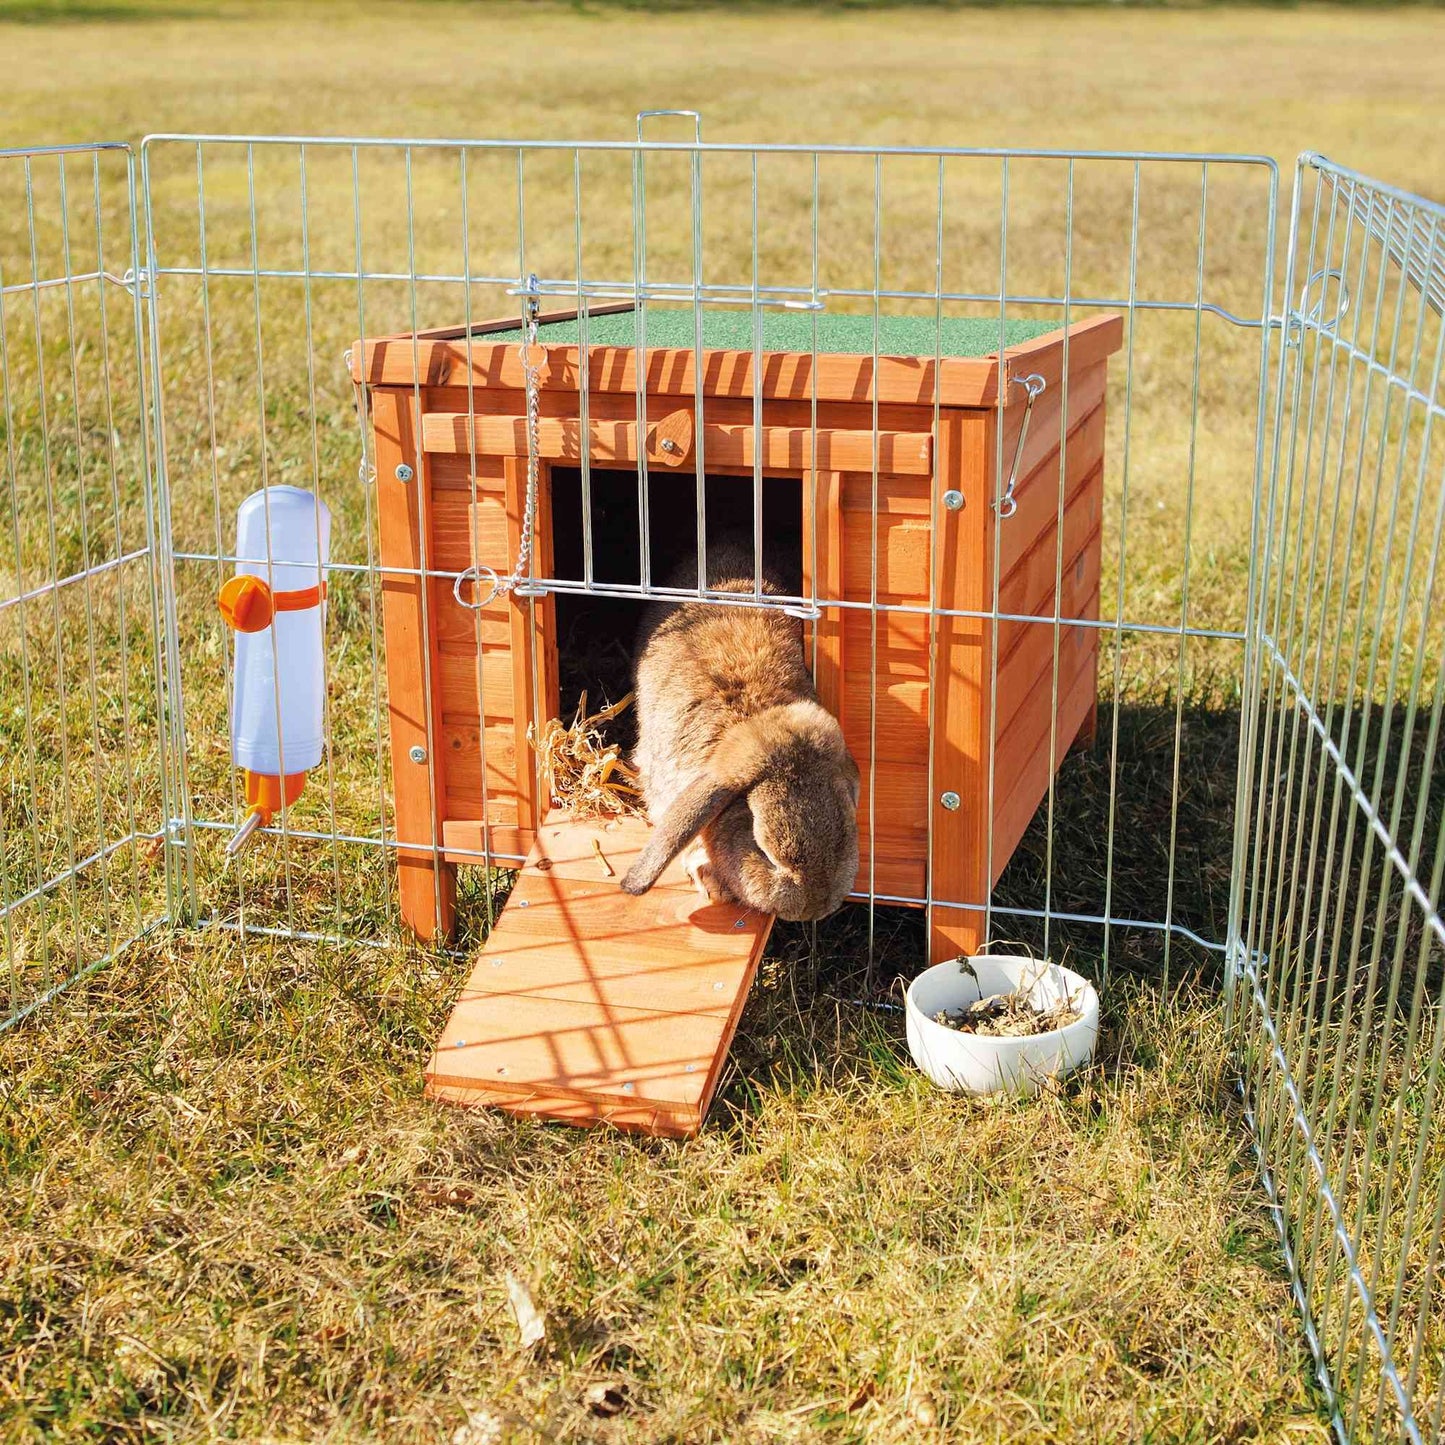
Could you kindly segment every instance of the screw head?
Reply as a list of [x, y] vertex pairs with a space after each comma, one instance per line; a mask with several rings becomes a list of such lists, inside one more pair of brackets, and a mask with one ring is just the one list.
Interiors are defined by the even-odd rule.
[[409, 757], [411, 761], [418, 764], [423, 763], [427, 760], [427, 752], [424, 746], [418, 745], [413, 745], [409, 750]]
[[680, 453], [681, 449], [677, 442], [671, 438], [664, 438], [661, 443], [661, 449], [670, 454], [676, 454]]
[[948, 811], [957, 811], [961, 805], [961, 799], [959, 793], [952, 791], [945, 791], [940, 798], [940, 802], [943, 808]]
[[944, 507], [950, 511], [957, 511], [962, 509], [964, 505], [964, 497], [961, 491], [954, 489], [950, 489], [944, 493], [942, 499]]
[[395, 476], [397, 480], [403, 483], [408, 483], [412, 481], [415, 475], [414, 470], [409, 464], [403, 463], [399, 463], [395, 468]]

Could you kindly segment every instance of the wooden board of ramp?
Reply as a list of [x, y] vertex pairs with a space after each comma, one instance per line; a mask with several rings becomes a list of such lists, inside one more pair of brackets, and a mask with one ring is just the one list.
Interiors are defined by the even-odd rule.
[[618, 884], [649, 835], [642, 821], [578, 822], [553, 815], [543, 826], [426, 1068], [427, 1095], [453, 1103], [494, 1106], [580, 1125], [604, 1123], [651, 1134], [681, 1136], [696, 1133], [706, 1114], [773, 919], [736, 903], [710, 903], [699, 895], [677, 861], [647, 894], [631, 898]]

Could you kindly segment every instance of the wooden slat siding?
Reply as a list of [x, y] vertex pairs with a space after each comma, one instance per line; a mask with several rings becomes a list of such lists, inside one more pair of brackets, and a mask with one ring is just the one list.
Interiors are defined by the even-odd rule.
[[470, 655], [479, 646], [488, 649], [506, 649], [510, 639], [510, 619], [507, 600], [499, 600], [478, 611], [456, 605], [453, 597], [451, 606], [444, 608], [434, 620], [440, 646], [444, 654]]
[[[1009, 723], [998, 728], [996, 746], [996, 777], [1007, 785], [1020, 774], [1029, 754], [1040, 747], [1047, 753], [1054, 684], [1053, 656], [1051, 645], [1046, 666], [1039, 669], [1028, 691]], [[1060, 701], [1072, 690], [1080, 672], [1091, 670], [1097, 654], [1097, 627], [1060, 624], [1058, 690]], [[1058, 731], [1058, 762], [1062, 760], [1073, 735], [1063, 726], [1061, 706], [1061, 721]], [[1097, 593], [1080, 608], [1084, 614], [1097, 611], [1098, 597]]]
[[926, 830], [906, 830], [881, 827], [876, 836], [879, 857], [876, 871], [870, 874], [869, 851], [865, 820], [860, 820], [859, 869], [849, 899], [866, 902], [870, 896], [870, 876], [874, 895], [879, 898], [923, 899], [926, 889], [926, 868], [924, 860], [927, 849]]
[[[1116, 312], [1081, 323], [1073, 323], [1068, 329], [1068, 364], [1071, 388], [1084, 375], [1119, 349], [1123, 343], [1123, 317]], [[1044, 377], [1049, 391], [1057, 391], [1063, 374], [1065, 327], [1007, 349], [1003, 355], [1009, 378], [1038, 374]], [[1006, 405], [1015, 405], [1015, 395], [1024, 395], [1024, 388], [1010, 380]]]
[[[880, 517], [913, 517], [927, 527], [931, 513], [932, 475], [889, 475], [880, 468], [877, 505]], [[843, 473], [840, 505], [847, 511], [871, 516], [873, 482], [871, 468], [867, 471]], [[923, 593], [926, 598], [926, 572]]]
[[[502, 804], [493, 798], [488, 805], [489, 819], [489, 845], [492, 855], [502, 860], [502, 866], [515, 867], [526, 859], [535, 833], [530, 830], [525, 838], [516, 825], [515, 800]], [[442, 825], [445, 855], [450, 862], [475, 866], [482, 863], [484, 855], [482, 821], [477, 818], [467, 819], [450, 819]]]
[[[450, 641], [439, 640], [439, 672], [434, 674], [433, 687], [439, 694], [442, 712], [447, 722], [477, 722], [484, 717], [489, 724], [501, 720], [510, 721], [515, 717], [516, 705], [508, 645], [486, 648], [480, 652], [474, 644], [470, 650]], [[453, 603], [454, 599], [448, 594], [444, 602]]]
[[[521, 417], [527, 411], [525, 390], [478, 389], [469, 397], [466, 387], [423, 388], [423, 413], [484, 417]], [[817, 414], [818, 428], [873, 432], [874, 408], [866, 403], [829, 402], [820, 404]], [[878, 407], [877, 425], [879, 432], [932, 433], [933, 407], [893, 405]], [[703, 421], [709, 424], [751, 427], [755, 416], [751, 400], [704, 396]], [[763, 425], [807, 429], [813, 426], [814, 411], [810, 402], [766, 398], [763, 405]], [[589, 415], [592, 420], [636, 422], [636, 399], [634, 393], [613, 393], [589, 390]], [[576, 419], [580, 411], [577, 393], [540, 392], [539, 415], [544, 418]], [[679, 411], [694, 412], [695, 397], [682, 405], [675, 400], [658, 398], [649, 400], [648, 423], [651, 427], [662, 417]], [[485, 485], [489, 476], [501, 477], [498, 459], [480, 456], [478, 470]], [[459, 477], [468, 474], [464, 465], [454, 469]]]
[[[877, 764], [874, 791], [878, 810], [879, 828], [908, 833], [925, 830], [927, 818], [919, 812], [926, 786], [926, 760], [917, 753], [910, 759], [881, 761]], [[868, 814], [869, 777], [866, 763], [861, 763], [862, 789], [859, 807], [860, 819]]]
[[[1061, 560], [1057, 533], [1051, 529], [999, 588], [1000, 632], [998, 646], [999, 667], [1009, 659], [1036, 623], [1007, 620], [1009, 614], [1050, 619], [1056, 611], [1064, 621], [1081, 616], [1074, 608], [1098, 589], [1101, 569], [1101, 469], [1096, 468], [1083, 485], [1074, 491], [1064, 517]], [[1062, 585], [1062, 599], [1056, 610], [1054, 593], [1056, 572]]]
[[[424, 543], [431, 525], [427, 468], [416, 446], [410, 394], [378, 390], [371, 399], [377, 469], [377, 499], [392, 770], [395, 790], [395, 834], [398, 844], [398, 882], [401, 913], [407, 924], [423, 938], [449, 937], [454, 925], [455, 870], [437, 857], [446, 787], [444, 758], [437, 755], [442, 718], [437, 698], [427, 693], [428, 664], [435, 680], [440, 661], [424, 626], [423, 589], [429, 585], [425, 579], [387, 568], [421, 569], [432, 565]], [[413, 482], [398, 482], [394, 470], [402, 461], [416, 470]], [[432, 754], [423, 765], [410, 760], [412, 747], [430, 748]], [[436, 616], [435, 588], [426, 596], [430, 619]], [[427, 737], [429, 712], [433, 738]]]
[[[1041, 397], [1033, 412], [1019, 465], [1019, 483], [1014, 489], [1014, 497], [1045, 479], [1051, 457], [1055, 474], [1053, 493], [1058, 496], [1059, 429], [1064, 421], [1064, 391], [1061, 387], [1047, 402]], [[1085, 420], [1103, 405], [1108, 388], [1108, 364], [1103, 362], [1073, 378], [1068, 395], [1068, 435], [1073, 436]], [[1019, 435], [1015, 424], [1020, 407], [1016, 407], [1006, 417], [1006, 456], [1011, 464]]]
[[[1058, 519], [1060, 482], [1057, 442], [1028, 478], [1029, 485], [1016, 491], [1018, 509], [1001, 527], [999, 564], [1002, 578], [1007, 578], [1026, 555], [1040, 544], [1052, 547]], [[1065, 509], [1102, 464], [1105, 421], [1103, 406], [1098, 404], [1077, 426], [1066, 441], [1064, 464]]]
[[[796, 473], [815, 467], [844, 471], [871, 468], [876, 445], [880, 467], [890, 472], [927, 476], [931, 469], [931, 440], [927, 433], [894, 433], [826, 428], [786, 427], [764, 424], [762, 457], [764, 468]], [[436, 413], [423, 419], [423, 443], [427, 452], [465, 454], [470, 446], [494, 456], [526, 457], [528, 448], [526, 417]], [[721, 425], [708, 422], [702, 429], [707, 466], [722, 472], [754, 468], [756, 432], [750, 423]], [[589, 455], [602, 464], [637, 464], [636, 422], [588, 417]], [[581, 426], [579, 418], [544, 417], [538, 421], [537, 448], [541, 458], [566, 464], [581, 461]], [[670, 469], [692, 471], [692, 452], [680, 454]], [[668, 463], [654, 459], [653, 466], [665, 474]]]
[[[915, 762], [926, 753], [928, 730], [928, 685], [926, 677], [917, 679], [896, 679], [883, 671], [881, 660], [876, 692], [876, 755], [879, 762]], [[843, 680], [843, 701], [839, 715], [847, 742], [861, 768], [867, 765], [870, 728], [870, 698], [875, 696], [868, 668], [869, 637], [865, 629], [854, 648], [850, 643], [847, 654], [849, 666]]]
[[[481, 820], [484, 796], [488, 801], [488, 817], [516, 827], [529, 759], [524, 754], [519, 777], [517, 723], [516, 606], [504, 599], [477, 613], [456, 603], [450, 583], [440, 579], [434, 584], [431, 622], [436, 645], [433, 687], [442, 716], [438, 748], [446, 764], [443, 819]], [[432, 554], [429, 565], [438, 570], [459, 572], [476, 560], [505, 576], [513, 562], [504, 469], [500, 459], [492, 459], [495, 478], [485, 477], [487, 459], [480, 458], [476, 492], [468, 483], [432, 491]], [[483, 724], [485, 720], [485, 784], [483, 788]]]
[[[878, 815], [876, 870], [872, 872], [873, 887], [879, 895], [917, 899], [924, 897], [926, 883], [927, 826], [927, 775], [924, 767], [879, 763], [875, 797]], [[859, 867], [854, 886], [856, 896], [867, 897], [870, 880], [869, 801], [869, 779], [864, 770], [858, 815], [859, 837]]]
[[[891, 512], [883, 506], [882, 492], [892, 479], [880, 478], [880, 504], [877, 519], [877, 602], [886, 605], [927, 605], [930, 531], [926, 517]], [[873, 564], [874, 520], [866, 506], [857, 510], [848, 507], [846, 490], [843, 512], [844, 600], [869, 602]]]
[[[413, 341], [410, 335], [369, 341], [352, 348], [353, 380], [372, 386], [466, 387], [469, 368], [475, 390], [497, 388], [524, 389], [525, 379], [516, 343], [467, 343], [462, 339]], [[949, 407], [991, 407], [998, 397], [998, 360], [990, 358], [944, 358], [940, 366], [933, 358], [880, 357], [878, 367], [877, 398], [880, 404], [931, 405], [935, 395]], [[762, 387], [764, 398], [872, 403], [874, 393], [872, 356], [821, 353], [816, 363], [809, 353], [766, 353], [763, 358]], [[643, 390], [658, 397], [696, 397], [695, 352], [689, 348], [648, 348]], [[751, 398], [754, 393], [754, 353], [709, 349], [705, 354], [702, 392], [707, 395]], [[590, 387], [600, 392], [637, 393], [636, 352], [633, 347], [590, 346]], [[549, 345], [547, 366], [541, 381], [541, 390], [577, 393], [580, 383], [580, 348], [575, 345]]]
[[[714, 1093], [738, 1019], [771, 926], [771, 919], [731, 904], [710, 904], [699, 898], [676, 860], [650, 892], [635, 899], [621, 892], [617, 879], [647, 838], [646, 824], [631, 819], [614, 827], [549, 818], [536, 836], [528, 861], [481, 952], [471, 979], [445, 1028], [427, 1070], [428, 1094], [455, 1103], [486, 1103], [574, 1123], [610, 1122], [625, 1127], [680, 1135], [697, 1131]], [[593, 838], [614, 867], [610, 878], [591, 867]]]
[[[1058, 560], [1057, 533], [1052, 525], [1037, 538], [1032, 549], [1020, 559], [999, 585], [999, 609], [1001, 613], [1025, 613], [1036, 615], [1043, 611], [1052, 611], [1052, 604], [1045, 608], [1040, 605], [1051, 597]], [[1102, 464], [1097, 462], [1080, 484], [1071, 489], [1065, 511], [1063, 535], [1063, 555], [1065, 572], [1087, 546], [1098, 552], [1102, 515]]]
[[[1015, 497], [1021, 503], [1030, 488], [1047, 479], [1049, 462], [1053, 464], [1053, 497], [1057, 505], [1058, 454], [1064, 396], [1062, 387], [1051, 394], [1047, 393], [1036, 403], [1020, 461]], [[1107, 363], [1099, 363], [1087, 373], [1072, 375], [1068, 391], [1068, 430], [1071, 438], [1079, 427], [1103, 402], [1107, 387]], [[1004, 486], [1012, 466], [1024, 408], [1015, 404], [1005, 415], [1004, 456]], [[991, 499], [994, 479], [989, 478], [987, 494]]]
[[[843, 547], [842, 476], [835, 472], [806, 473], [803, 486], [804, 511], [803, 528], [803, 595], [839, 601], [843, 596]], [[824, 608], [821, 618], [805, 632], [805, 646], [811, 642], [811, 632], [817, 630], [816, 649], [809, 649], [810, 661], [815, 660], [815, 680], [821, 704], [836, 716], [840, 713], [845, 661], [845, 608]]]
[[[997, 692], [996, 723], [1000, 734], [1031, 694], [1035, 680], [1052, 669], [1054, 628], [1051, 621], [1000, 623], [1000, 656], [997, 668]], [[1082, 553], [1066, 575], [1063, 587], [1062, 618], [1069, 619], [1097, 617], [1099, 597], [1098, 554], [1096, 550]], [[1064, 636], [1069, 632], [1068, 621], [1060, 621], [1061, 656]], [[1053, 605], [1051, 597], [1047, 604], [1051, 611]]]
[[[930, 620], [925, 612], [880, 610], [877, 615], [877, 645], [880, 665], [887, 664], [890, 676], [900, 680], [926, 679], [928, 675], [927, 649], [930, 645]], [[865, 608], [842, 608], [845, 655], [856, 646], [868, 647], [871, 633], [869, 614]]]
[[[1045, 688], [1041, 706], [1031, 711], [1042, 730], [1022, 739], [1011, 736], [1000, 738], [1000, 756], [1007, 744], [1010, 756], [1020, 760], [1011, 778], [999, 769], [994, 814], [993, 881], [997, 881], [1048, 792], [1050, 675], [1041, 679]], [[1093, 711], [1097, 684], [1097, 646], [1085, 646], [1073, 675], [1061, 675], [1055, 763], [1061, 763], [1080, 730], [1087, 726]], [[1021, 732], [1024, 713], [1011, 726]]]
[[[509, 597], [512, 616], [510, 650], [515, 707], [514, 724], [518, 779], [518, 822], [524, 833], [536, 828], [541, 817], [540, 782], [527, 736], [528, 724], [555, 716], [557, 709], [555, 659], [548, 656], [555, 651], [555, 598], [521, 598], [513, 594]], [[506, 459], [507, 554], [513, 566], [521, 548], [528, 465], [524, 458]], [[552, 565], [550, 478], [543, 471], [538, 484], [533, 549], [535, 575], [550, 576]], [[540, 669], [534, 690], [533, 665]], [[539, 707], [543, 716], [535, 717]]]
[[493, 568], [504, 576], [510, 571], [512, 560], [507, 551], [508, 539], [506, 489], [474, 497], [461, 490], [445, 489], [434, 493], [432, 504], [435, 544], [430, 564], [435, 570], [456, 573], [464, 570], [474, 561]]
[[[987, 901], [989, 882], [986, 806], [988, 771], [991, 623], [978, 617], [939, 617], [936, 624], [936, 700], [933, 707], [931, 816], [933, 825], [929, 883], [935, 900], [929, 916], [930, 962], [976, 950], [985, 933], [985, 914], [979, 906]], [[993, 508], [975, 505], [951, 513], [938, 504], [935, 512], [934, 597], [940, 607], [981, 611], [992, 604]], [[976, 479], [993, 475], [995, 430], [991, 414], [943, 411], [937, 424], [936, 451], [939, 478]], [[958, 792], [963, 804], [957, 811], [946, 811], [938, 800], [945, 791]]]
[[431, 458], [432, 489], [439, 494], [455, 491], [482, 496], [500, 496], [504, 486], [503, 458], [478, 455], [475, 459], [475, 475], [473, 475], [472, 460], [466, 453], [454, 454], [438, 453]]
[[[483, 802], [481, 732], [476, 719], [460, 720], [444, 719], [441, 731], [441, 747], [447, 761], [446, 818], [481, 818]], [[489, 721], [485, 734], [487, 779], [485, 794], [489, 802], [510, 805], [513, 821], [517, 816], [517, 801], [527, 782], [525, 772], [531, 765], [530, 756], [524, 755], [519, 760], [524, 775], [520, 777], [514, 720]]]
[[[478, 704], [478, 668], [476, 651], [464, 652], [447, 645], [438, 652], [439, 664], [432, 678], [443, 716], [447, 721], [478, 721], [483, 715]], [[513, 721], [517, 712], [514, 703], [516, 682], [512, 675], [512, 663], [509, 645], [495, 651], [489, 650], [485, 655], [483, 678], [485, 690], [485, 716], [488, 724]], [[447, 603], [453, 600], [448, 592]]]

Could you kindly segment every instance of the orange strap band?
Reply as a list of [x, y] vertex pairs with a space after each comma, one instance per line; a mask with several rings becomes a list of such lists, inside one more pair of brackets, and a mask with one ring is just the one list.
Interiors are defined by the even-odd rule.
[[320, 605], [326, 596], [326, 584], [324, 582], [307, 588], [271, 593], [275, 612], [303, 611]]
[[218, 597], [218, 606], [224, 620], [233, 630], [249, 633], [261, 631], [270, 625], [276, 613], [303, 611], [319, 606], [326, 598], [327, 590], [325, 582], [302, 589], [273, 592], [265, 580], [248, 574], [240, 574], [229, 579], [222, 587]]

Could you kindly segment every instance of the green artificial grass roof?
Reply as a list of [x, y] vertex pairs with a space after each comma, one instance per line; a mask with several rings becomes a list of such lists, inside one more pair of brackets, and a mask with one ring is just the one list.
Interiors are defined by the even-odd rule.
[[[998, 318], [944, 318], [940, 327], [934, 316], [879, 316], [876, 351], [879, 356], [977, 358], [993, 355], [999, 349], [1001, 336], [1005, 347], [1020, 344], [1058, 329], [1058, 321], [1005, 320], [1001, 328]], [[762, 351], [809, 353], [816, 349], [820, 354], [873, 355], [876, 347], [873, 316], [765, 310], [762, 314]], [[703, 310], [703, 345], [708, 349], [752, 351], [755, 345], [753, 312], [741, 307]], [[696, 344], [694, 309], [651, 306], [645, 311], [645, 346], [690, 349]], [[629, 311], [588, 317], [588, 345], [630, 347], [637, 346], [637, 312]], [[577, 344], [580, 326], [575, 319], [546, 323], [538, 329], [542, 343]], [[521, 327], [488, 334], [488, 339], [502, 342], [521, 341]]]

